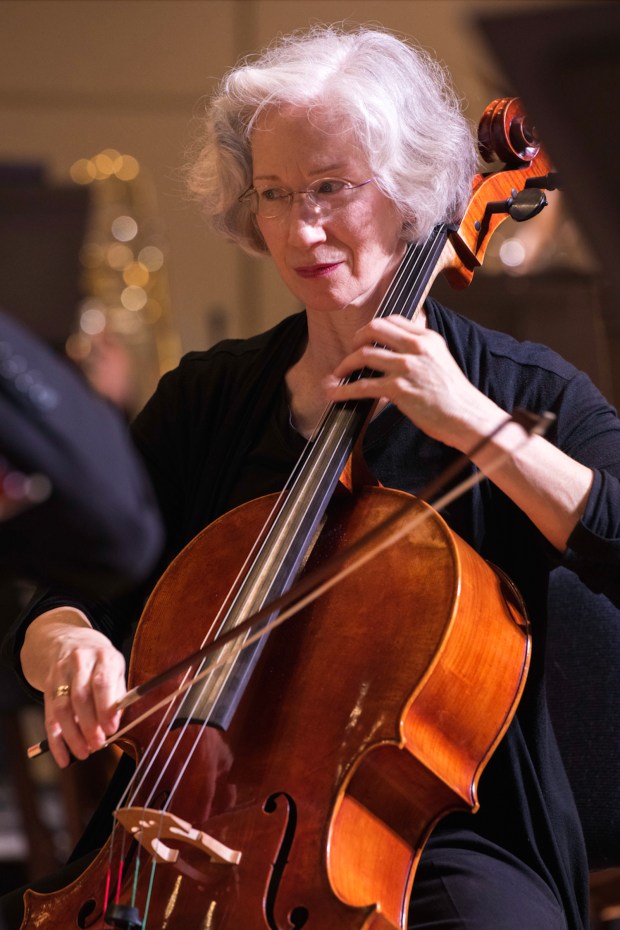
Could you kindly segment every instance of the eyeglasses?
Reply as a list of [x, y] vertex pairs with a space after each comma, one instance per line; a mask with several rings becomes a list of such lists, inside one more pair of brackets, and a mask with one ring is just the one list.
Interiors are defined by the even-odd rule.
[[323, 217], [349, 204], [351, 193], [365, 186], [375, 179], [371, 178], [358, 184], [353, 184], [343, 179], [331, 178], [324, 178], [316, 181], [303, 190], [291, 191], [284, 188], [272, 187], [261, 191], [252, 186], [239, 197], [239, 202], [246, 204], [253, 213], [263, 218], [281, 218], [286, 216], [296, 195], [306, 195], [307, 203]]

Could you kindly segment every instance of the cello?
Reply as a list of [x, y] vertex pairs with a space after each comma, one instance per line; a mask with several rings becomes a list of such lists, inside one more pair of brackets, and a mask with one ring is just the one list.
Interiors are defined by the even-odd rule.
[[[368, 403], [333, 405], [283, 493], [243, 505], [203, 530], [170, 565], [148, 601], [136, 633], [129, 674], [132, 685], [159, 675], [162, 665], [195, 650], [205, 625], [216, 645], [217, 663], [207, 664], [205, 679], [178, 695], [163, 715], [147, 717], [117, 741], [138, 759], [137, 773], [116, 816], [118, 824], [108, 844], [78, 880], [54, 896], [26, 893], [24, 928], [232, 928], [385, 930], [404, 927], [416, 864], [433, 825], [449, 810], [476, 810], [479, 774], [508, 726], [524, 684], [530, 648], [523, 606], [512, 585], [453, 534], [434, 512], [363, 573], [354, 573], [294, 621], [238, 652], [221, 638], [291, 585], [300, 570], [325, 562], [401, 505], [403, 493], [340, 479], [370, 414]], [[488, 123], [508, 128], [509, 145], [523, 141], [506, 172], [477, 179], [468, 211], [458, 230], [439, 226], [423, 245], [410, 247], [379, 312], [413, 314], [440, 263], [451, 278], [467, 283], [504, 211], [521, 219], [541, 208], [540, 190], [528, 183], [549, 169], [514, 101], [503, 102], [487, 112], [485, 146], [492, 145]], [[184, 684], [181, 674], [150, 694], [154, 704]], [[388, 611], [381, 608], [387, 577], [394, 578]], [[336, 676], [332, 665], [346, 655], [347, 676]], [[181, 632], [178, 616], [193, 618]], [[403, 616], [409, 633], [405, 649]]]

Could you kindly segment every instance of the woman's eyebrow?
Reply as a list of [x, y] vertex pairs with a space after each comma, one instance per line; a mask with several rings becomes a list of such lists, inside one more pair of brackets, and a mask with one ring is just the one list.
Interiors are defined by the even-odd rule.
[[[340, 172], [348, 170], [348, 164], [341, 162], [337, 162], [311, 169], [308, 174], [309, 177], [315, 177], [318, 179], [331, 176], [330, 172]], [[266, 180], [267, 181], [281, 181], [280, 175], [275, 174], [261, 174], [254, 177], [254, 181]]]

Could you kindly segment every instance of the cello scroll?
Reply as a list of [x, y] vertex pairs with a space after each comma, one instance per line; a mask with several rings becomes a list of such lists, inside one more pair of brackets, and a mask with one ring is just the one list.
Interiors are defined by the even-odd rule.
[[556, 185], [550, 160], [537, 138], [536, 132], [526, 115], [518, 98], [497, 99], [486, 107], [478, 127], [478, 144], [483, 159], [488, 163], [498, 160], [504, 163], [504, 169], [476, 175], [473, 182], [472, 196], [462, 221], [450, 236], [451, 248], [442, 271], [454, 289], [463, 289], [470, 284], [475, 270], [483, 264], [489, 241], [499, 226], [508, 216], [520, 222], [535, 216], [547, 204], [543, 189], [555, 189]]

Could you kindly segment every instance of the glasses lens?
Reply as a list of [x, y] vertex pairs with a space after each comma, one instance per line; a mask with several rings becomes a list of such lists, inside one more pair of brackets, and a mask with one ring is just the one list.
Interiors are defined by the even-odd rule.
[[316, 181], [303, 191], [290, 191], [280, 188], [270, 188], [264, 191], [258, 191], [252, 188], [239, 198], [256, 214], [264, 218], [280, 218], [287, 215], [295, 197], [304, 198], [309, 207], [324, 216], [349, 204], [351, 199], [351, 193], [371, 182], [367, 181], [355, 185], [341, 179], [325, 178]]
[[264, 191], [257, 191], [252, 189], [244, 199], [251, 210], [256, 214], [264, 218], [275, 218], [283, 216], [287, 213], [292, 195], [288, 191], [281, 189], [268, 189]]
[[278, 218], [287, 214], [290, 204], [291, 196], [287, 191], [269, 191], [267, 195], [258, 195], [258, 211], [259, 215], [265, 218]]

